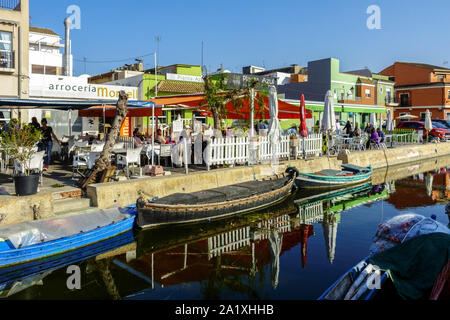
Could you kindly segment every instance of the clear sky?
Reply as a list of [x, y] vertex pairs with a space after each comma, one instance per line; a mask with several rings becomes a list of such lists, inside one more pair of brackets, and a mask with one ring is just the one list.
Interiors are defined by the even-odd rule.
[[[124, 1], [108, 0], [30, 0], [31, 26], [50, 28], [64, 37], [63, 21], [68, 15], [65, 10], [72, 4], [81, 8], [81, 30], [72, 30], [72, 52], [74, 56], [74, 74], [78, 75], [85, 72], [83, 57], [87, 58], [86, 71], [90, 74], [103, 73], [127, 63], [133, 63], [136, 57], [154, 52], [156, 48], [156, 37], [160, 36], [159, 65], [166, 65], [178, 63], [201, 64], [201, 46], [204, 41], [204, 62], [209, 72], [217, 70], [221, 63], [231, 72], [240, 72], [243, 66], [255, 65], [273, 68], [296, 64], [306, 66], [308, 61], [331, 57], [341, 59], [341, 72], [368, 67], [376, 73], [398, 60], [427, 63], [450, 67], [450, 0], [280, 0], [276, 1], [230, 0], [221, 1], [217, 0], [130, 0]], [[370, 15], [365, 12], [370, 5], [378, 5], [381, 11], [381, 30], [368, 30], [366, 23]], [[145, 56], [144, 60], [145, 68], [153, 68], [153, 56]], [[121, 62], [97, 63], [117, 60]]]

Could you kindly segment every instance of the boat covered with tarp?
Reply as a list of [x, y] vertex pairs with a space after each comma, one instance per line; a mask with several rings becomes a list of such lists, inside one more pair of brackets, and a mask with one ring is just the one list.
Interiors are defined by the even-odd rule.
[[450, 298], [450, 286], [449, 282], [450, 274], [450, 232], [449, 228], [431, 218], [416, 214], [405, 214], [393, 218], [379, 225], [370, 250], [370, 255], [347, 272], [321, 295], [318, 300], [419, 300], [427, 299], [434, 300]]
[[133, 229], [136, 212], [135, 206], [127, 207], [113, 207], [113, 208], [69, 216], [26, 222], [0, 228], [0, 274], [7, 272], [5, 268], [14, 268], [18, 265], [57, 255], [100, 242], [119, 235]]
[[148, 228], [166, 225], [193, 222], [199, 222], [228, 217], [237, 214], [245, 213], [262, 209], [283, 201], [288, 197], [295, 186], [294, 182], [297, 175], [295, 168], [289, 167], [285, 173], [271, 176], [260, 180], [257, 180], [190, 193], [176, 193], [160, 199], [156, 198], [146, 199], [142, 196], [137, 200], [137, 214], [136, 225], [142, 228]]
[[350, 164], [343, 164], [341, 170], [331, 169], [327, 169], [312, 173], [298, 172], [298, 175], [296, 179], [296, 185], [301, 188], [338, 188], [350, 185], [362, 183], [370, 179], [373, 171], [371, 166], [367, 167], [363, 167]]

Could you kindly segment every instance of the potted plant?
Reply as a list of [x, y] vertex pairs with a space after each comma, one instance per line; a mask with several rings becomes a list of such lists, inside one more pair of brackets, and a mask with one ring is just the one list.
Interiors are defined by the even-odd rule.
[[32, 195], [37, 193], [39, 181], [39, 175], [31, 174], [29, 167], [30, 161], [35, 153], [35, 147], [41, 138], [41, 131], [29, 124], [21, 124], [17, 119], [12, 119], [5, 130], [0, 135], [0, 145], [10, 158], [17, 159], [24, 169], [21, 174], [13, 176], [15, 186], [16, 194], [20, 196]]

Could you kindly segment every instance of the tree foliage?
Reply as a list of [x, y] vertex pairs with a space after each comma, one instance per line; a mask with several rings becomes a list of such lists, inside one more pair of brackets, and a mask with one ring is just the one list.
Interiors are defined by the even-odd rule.
[[[251, 90], [255, 88], [258, 83], [258, 80], [252, 80], [246, 85], [238, 89], [235, 88], [231, 89], [227, 87], [224, 74], [220, 74], [219, 78], [213, 80], [209, 74], [203, 77], [205, 89], [205, 95], [206, 105], [211, 113], [214, 121], [214, 128], [218, 130], [222, 129], [221, 124], [222, 120], [227, 118], [227, 114], [226, 105], [231, 102], [236, 112], [239, 112], [243, 105], [246, 99], [251, 100]], [[264, 101], [262, 97], [255, 95], [254, 99], [258, 103], [255, 103], [255, 113], [263, 112]]]

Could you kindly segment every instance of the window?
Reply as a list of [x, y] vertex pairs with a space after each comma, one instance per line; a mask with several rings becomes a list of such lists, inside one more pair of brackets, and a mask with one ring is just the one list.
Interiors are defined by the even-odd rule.
[[423, 120], [425, 119], [426, 112], [420, 112], [420, 119]]
[[12, 34], [13, 33], [9, 32], [0, 31], [0, 67], [3, 68], [14, 68], [14, 63], [12, 47]]
[[409, 94], [407, 93], [403, 94], [400, 94], [400, 106], [403, 107], [409, 107]]
[[448, 90], [448, 99], [450, 99], [450, 90]]
[[344, 100], [345, 98], [345, 92], [342, 88], [341, 93], [341, 100]]
[[370, 98], [371, 96], [371, 90], [369, 89], [365, 89], [365, 94], [366, 98]]

